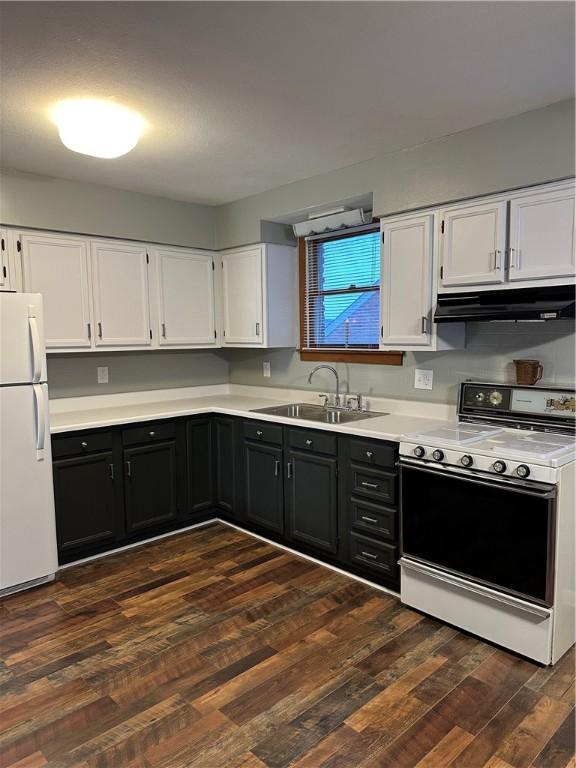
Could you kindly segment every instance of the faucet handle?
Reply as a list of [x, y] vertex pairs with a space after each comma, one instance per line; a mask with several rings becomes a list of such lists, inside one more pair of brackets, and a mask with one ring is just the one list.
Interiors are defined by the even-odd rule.
[[328, 407], [329, 397], [329, 395], [324, 393], [318, 395], [319, 398], [324, 398], [323, 407], [326, 408]]
[[356, 410], [361, 411], [363, 410], [363, 397], [361, 393], [356, 393], [358, 394], [352, 395], [347, 397], [347, 407], [351, 409], [351, 403], [354, 401], [356, 405]]

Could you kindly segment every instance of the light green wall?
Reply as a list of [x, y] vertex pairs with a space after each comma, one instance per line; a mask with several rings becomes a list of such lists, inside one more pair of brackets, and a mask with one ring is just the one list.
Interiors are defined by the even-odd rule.
[[100, 186], [37, 175], [5, 171], [0, 174], [0, 222], [16, 226], [114, 237], [202, 248], [213, 248], [215, 244], [215, 231], [216, 209], [210, 206], [198, 205]]
[[[228, 362], [219, 352], [182, 350], [178, 351], [157, 351], [102, 354], [93, 353], [48, 355], [48, 384], [51, 398], [71, 397], [102, 394], [226, 383], [228, 379]], [[109, 366], [109, 385], [97, 385], [97, 366]]]
[[574, 101], [564, 101], [511, 118], [455, 134], [420, 146], [389, 154], [345, 168], [297, 182], [223, 206], [218, 209], [216, 244], [220, 248], [259, 241], [261, 233], [261, 221], [278, 219], [292, 212], [373, 193], [374, 215], [383, 215], [563, 178], [574, 175]]
[[[573, 385], [575, 365], [574, 321], [564, 320], [539, 324], [529, 323], [508, 324], [472, 323], [467, 324], [467, 344], [465, 349], [448, 352], [433, 352], [406, 353], [403, 366], [363, 365], [334, 364], [344, 385], [342, 391], [359, 392], [369, 395], [455, 404], [459, 382], [466, 379], [493, 381], [514, 381], [513, 359], [522, 358], [539, 359], [544, 366], [544, 382]], [[230, 350], [226, 353], [229, 364], [230, 381], [236, 384], [334, 391], [334, 376], [328, 372], [318, 373], [310, 386], [306, 378], [317, 363], [301, 362], [297, 351], [289, 349], [263, 351], [255, 350]], [[432, 391], [413, 389], [415, 367], [434, 370], [434, 386]], [[266, 360], [271, 362], [271, 378], [262, 377], [262, 363]]]

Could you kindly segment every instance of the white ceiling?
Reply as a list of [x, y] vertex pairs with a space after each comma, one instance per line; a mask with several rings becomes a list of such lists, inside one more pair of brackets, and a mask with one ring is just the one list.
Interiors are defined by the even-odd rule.
[[[6, 167], [209, 204], [223, 203], [573, 96], [574, 5], [567, 2], [6, 2], [1, 3], [1, 163]], [[59, 99], [80, 96], [112, 98], [141, 112], [152, 126], [133, 153], [117, 160], [98, 160], [68, 152], [60, 143], [47, 111]]]

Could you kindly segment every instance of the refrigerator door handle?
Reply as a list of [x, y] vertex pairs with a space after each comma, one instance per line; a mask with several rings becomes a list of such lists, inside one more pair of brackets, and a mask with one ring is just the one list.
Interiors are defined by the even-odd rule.
[[37, 384], [33, 384], [33, 388], [36, 408], [36, 442], [37, 460], [40, 461], [44, 459], [45, 442], [46, 432], [46, 415], [45, 388], [41, 385]]
[[[42, 369], [42, 359], [40, 337], [37, 320], [35, 315], [29, 314], [28, 320], [32, 344], [33, 368], [33, 383], [37, 383], [40, 381]], [[35, 310], [31, 306], [30, 311]]]

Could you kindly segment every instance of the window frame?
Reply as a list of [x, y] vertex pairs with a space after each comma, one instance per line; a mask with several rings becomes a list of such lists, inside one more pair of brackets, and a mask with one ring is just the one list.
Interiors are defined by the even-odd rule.
[[375, 348], [338, 349], [314, 348], [305, 347], [306, 334], [306, 239], [302, 236], [298, 241], [299, 285], [299, 300], [300, 340], [299, 351], [301, 361], [356, 363], [401, 366], [403, 363], [404, 351], [385, 351]]

